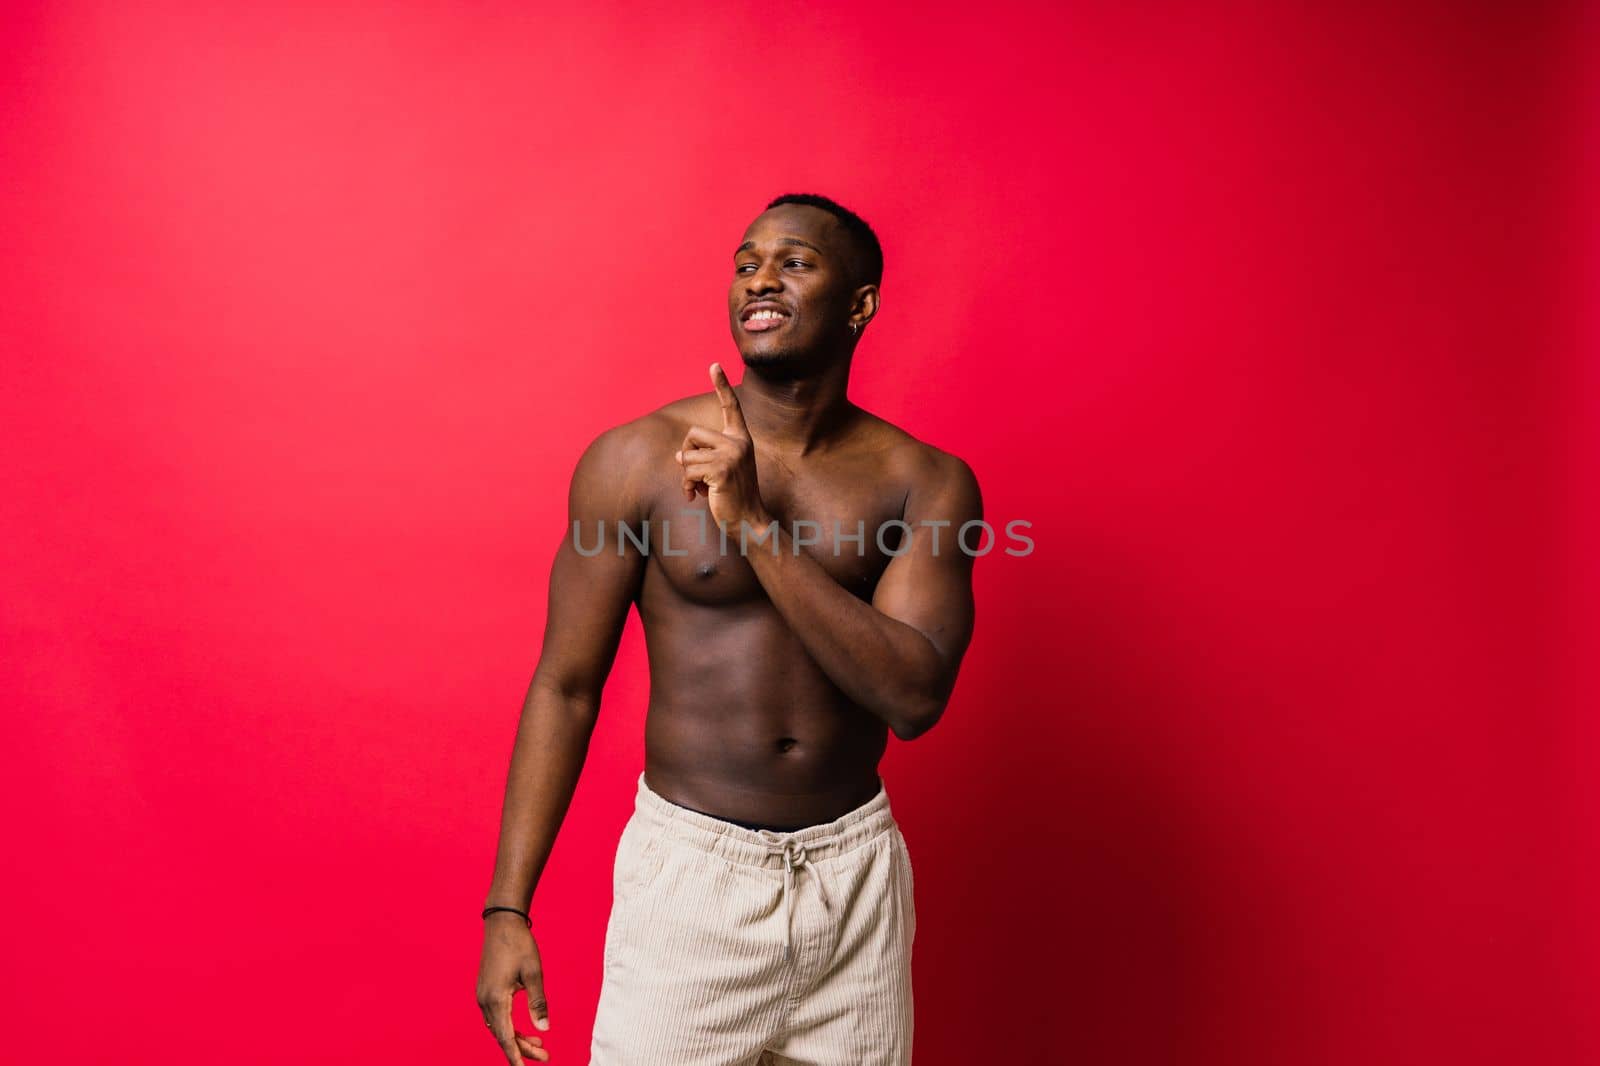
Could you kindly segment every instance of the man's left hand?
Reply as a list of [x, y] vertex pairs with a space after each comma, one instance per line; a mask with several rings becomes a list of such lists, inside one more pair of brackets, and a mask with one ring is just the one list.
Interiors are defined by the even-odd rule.
[[691, 426], [676, 457], [684, 472], [683, 488], [690, 501], [703, 492], [707, 497], [710, 513], [721, 529], [736, 532], [741, 522], [748, 523], [755, 532], [765, 528], [770, 521], [760, 496], [754, 447], [737, 398], [720, 364], [713, 362], [709, 370], [721, 407], [723, 425], [721, 433], [698, 426]]

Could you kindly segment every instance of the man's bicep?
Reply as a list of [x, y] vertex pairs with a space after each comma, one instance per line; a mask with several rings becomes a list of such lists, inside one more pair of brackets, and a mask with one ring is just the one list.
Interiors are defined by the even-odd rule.
[[972, 583], [973, 556], [961, 546], [960, 531], [965, 524], [982, 518], [982, 502], [976, 481], [967, 465], [951, 455], [937, 478], [913, 491], [906, 508], [905, 520], [912, 530], [881, 577], [872, 602], [875, 608], [923, 633], [953, 670], [971, 638], [974, 614]]
[[607, 549], [589, 558], [579, 552], [569, 529], [552, 565], [544, 639], [535, 679], [556, 688], [569, 697], [598, 697], [611, 667], [643, 570], [644, 558], [631, 551], [619, 556], [608, 535]]
[[637, 451], [620, 427], [598, 437], [579, 459], [571, 484], [566, 527], [550, 573], [544, 641], [535, 680], [553, 686], [567, 696], [597, 699], [613, 661], [630, 606], [637, 596], [644, 573], [645, 557], [620, 531], [624, 524], [638, 531], [638, 504], [635, 490]]

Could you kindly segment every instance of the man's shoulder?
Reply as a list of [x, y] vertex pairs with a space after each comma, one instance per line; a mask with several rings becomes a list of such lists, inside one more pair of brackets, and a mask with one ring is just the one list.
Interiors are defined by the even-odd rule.
[[901, 481], [914, 491], [951, 486], [957, 487], [968, 486], [975, 492], [977, 485], [976, 478], [970, 466], [956, 454], [923, 439], [877, 415], [862, 409], [862, 415], [867, 421], [864, 436], [872, 449], [881, 455], [887, 471], [894, 479]]
[[676, 480], [672, 455], [680, 445], [688, 425], [696, 421], [710, 425], [707, 404], [714, 413], [717, 409], [714, 393], [707, 393], [675, 400], [603, 430], [590, 440], [579, 457], [573, 477], [574, 488], [589, 493], [598, 493], [631, 506], [639, 506], [664, 484]]
[[598, 434], [588, 446], [588, 451], [599, 453], [608, 460], [621, 461], [641, 460], [657, 452], [663, 444], [671, 443], [673, 449], [697, 414], [702, 415], [708, 393], [672, 401], [607, 429]]

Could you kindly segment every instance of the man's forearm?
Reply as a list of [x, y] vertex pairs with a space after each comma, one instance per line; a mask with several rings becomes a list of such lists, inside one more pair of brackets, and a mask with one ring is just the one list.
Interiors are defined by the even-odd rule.
[[583, 766], [597, 716], [597, 698], [573, 696], [541, 681], [535, 674], [520, 719], [508, 774], [496, 862], [486, 906], [528, 907], [574, 793]]
[[941, 713], [949, 693], [944, 663], [936, 648], [920, 631], [879, 611], [838, 584], [817, 561], [802, 551], [797, 555], [789, 535], [778, 524], [751, 527], [756, 537], [767, 527], [777, 543], [749, 541], [745, 556], [773, 604], [829, 679], [854, 702], [886, 722], [899, 739], [911, 739], [925, 731]]

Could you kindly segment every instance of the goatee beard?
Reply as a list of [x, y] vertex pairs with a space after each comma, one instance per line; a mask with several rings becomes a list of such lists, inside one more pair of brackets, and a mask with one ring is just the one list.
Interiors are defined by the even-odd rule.
[[769, 381], [784, 381], [801, 379], [812, 375], [816, 371], [815, 361], [807, 355], [785, 351], [757, 353], [753, 355], [741, 354], [745, 367]]

